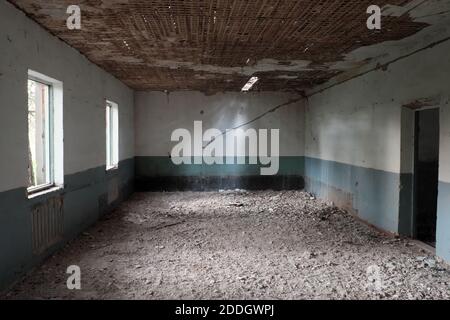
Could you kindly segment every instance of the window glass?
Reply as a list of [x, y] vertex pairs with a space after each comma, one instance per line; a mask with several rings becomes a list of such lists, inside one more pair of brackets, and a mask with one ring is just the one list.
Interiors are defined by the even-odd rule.
[[51, 156], [52, 149], [51, 132], [51, 111], [50, 96], [51, 86], [32, 80], [28, 80], [28, 138], [29, 142], [28, 155], [28, 174], [29, 176], [28, 187], [34, 187], [53, 184]]

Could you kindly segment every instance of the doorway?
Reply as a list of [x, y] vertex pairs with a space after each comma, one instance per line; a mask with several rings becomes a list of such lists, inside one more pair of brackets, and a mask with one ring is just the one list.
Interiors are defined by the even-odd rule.
[[435, 247], [436, 239], [437, 206], [438, 190], [439, 168], [439, 109], [435, 108], [416, 111], [415, 124], [415, 142], [414, 197], [415, 213], [414, 234], [417, 239]]

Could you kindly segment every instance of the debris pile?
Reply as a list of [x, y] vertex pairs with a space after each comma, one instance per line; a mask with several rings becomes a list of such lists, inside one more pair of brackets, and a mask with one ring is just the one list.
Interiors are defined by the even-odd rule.
[[[328, 205], [305, 192], [295, 191], [276, 192], [272, 191], [253, 192], [242, 190], [207, 192], [139, 193], [59, 252], [8, 293], [6, 298], [26, 298], [49, 299], [59, 298], [142, 299], [450, 299], [450, 272], [444, 264], [406, 239], [389, 237], [371, 228], [340, 209]], [[82, 276], [82, 290], [69, 291], [66, 286], [66, 268], [70, 265], [80, 265]]]

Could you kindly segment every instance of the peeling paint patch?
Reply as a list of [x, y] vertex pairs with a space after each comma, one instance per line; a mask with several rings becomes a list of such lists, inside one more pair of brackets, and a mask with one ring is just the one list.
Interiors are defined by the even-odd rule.
[[426, 107], [430, 107], [437, 106], [440, 104], [441, 98], [440, 96], [433, 96], [435, 97], [420, 98], [402, 105], [404, 107], [415, 110], [420, 109]]
[[202, 71], [217, 74], [223, 74], [228, 75], [237, 74], [249, 76], [259, 72], [284, 71], [294, 72], [309, 71], [315, 70], [310, 67], [311, 61], [294, 60], [287, 63], [284, 61], [279, 61], [275, 59], [262, 59], [252, 66], [234, 67], [225, 67], [217, 65], [196, 64], [192, 62], [169, 60], [155, 60], [154, 62], [145, 64], [149, 67], [155, 67], [173, 69], [175, 70], [180, 68], [189, 69], [193, 71]]
[[279, 75], [274, 78], [278, 79], [296, 79], [300, 76], [292, 75]]

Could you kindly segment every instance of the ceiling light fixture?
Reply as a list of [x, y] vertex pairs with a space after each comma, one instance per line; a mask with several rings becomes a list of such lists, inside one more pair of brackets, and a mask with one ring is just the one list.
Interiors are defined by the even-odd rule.
[[259, 79], [258, 77], [251, 77], [247, 83], [246, 83], [242, 89], [243, 92], [246, 92], [250, 90], [253, 86]]

